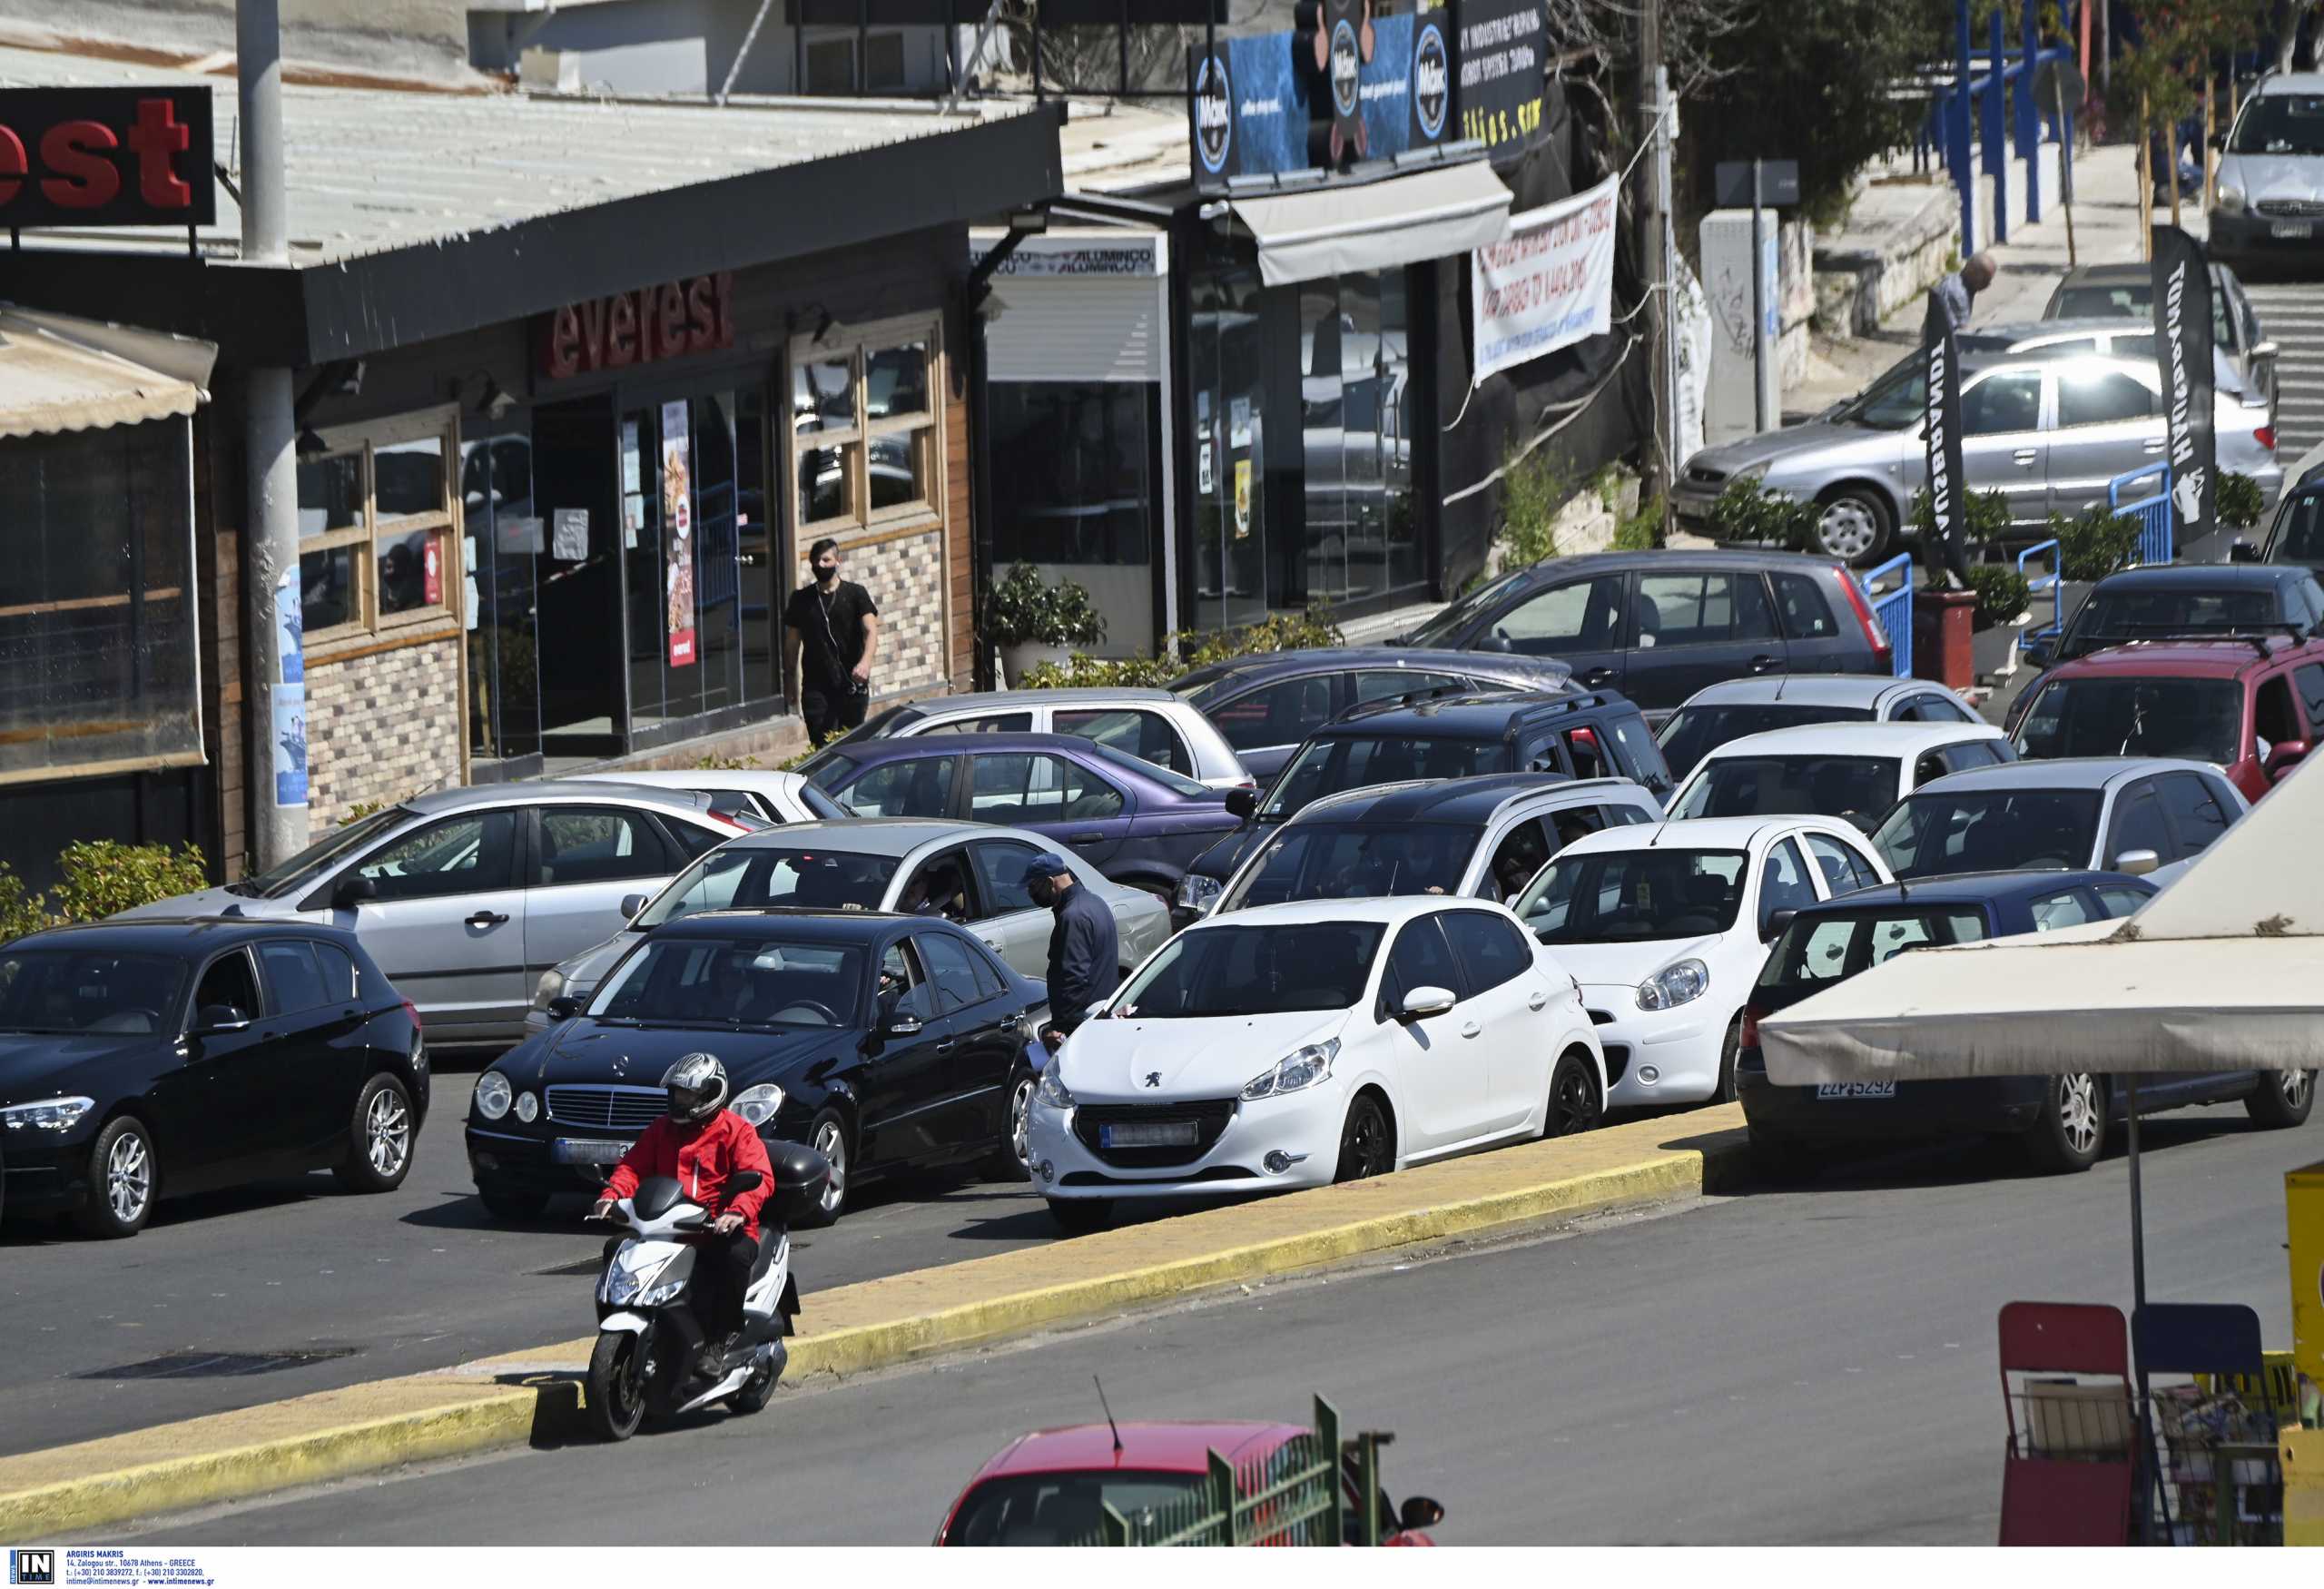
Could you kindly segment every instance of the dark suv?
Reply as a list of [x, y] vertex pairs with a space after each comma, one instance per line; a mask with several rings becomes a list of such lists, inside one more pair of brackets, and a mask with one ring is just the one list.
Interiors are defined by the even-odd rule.
[[1718, 548], [1594, 554], [1556, 558], [1511, 571], [1459, 600], [1403, 638], [1405, 645], [1556, 657], [1571, 666], [1576, 683], [1586, 689], [1617, 688], [1650, 714], [1667, 714], [1705, 686], [1738, 676], [1777, 674], [1887, 674], [1893, 669], [1891, 647], [1854, 576], [1838, 561], [1785, 552]]
[[1230, 791], [1226, 807], [1245, 818], [1243, 827], [1198, 856], [1179, 885], [1173, 919], [1182, 925], [1216, 902], [1226, 881], [1268, 835], [1315, 799], [1349, 789], [1424, 779], [1455, 779], [1521, 772], [1553, 773], [1574, 778], [1624, 777], [1642, 785], [1658, 803], [1669, 795], [1674, 782], [1638, 706], [1617, 692], [1454, 695], [1416, 703], [1385, 702], [1352, 710], [1310, 736], [1262, 795]]

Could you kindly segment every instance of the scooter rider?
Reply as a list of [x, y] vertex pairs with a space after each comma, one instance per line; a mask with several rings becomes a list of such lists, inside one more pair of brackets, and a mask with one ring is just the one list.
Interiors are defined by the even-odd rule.
[[[700, 1313], [706, 1337], [704, 1359], [713, 1367], [742, 1343], [743, 1301], [759, 1249], [759, 1212], [772, 1192], [773, 1177], [768, 1155], [754, 1129], [724, 1106], [731, 1091], [722, 1063], [712, 1054], [695, 1051], [678, 1060], [661, 1079], [669, 1099], [667, 1116], [654, 1120], [614, 1169], [590, 1218], [609, 1219], [615, 1200], [632, 1195], [645, 1178], [661, 1176], [676, 1179], [687, 1198], [713, 1216], [700, 1240], [695, 1260]], [[730, 1176], [745, 1170], [757, 1171], [760, 1184], [728, 1199], [724, 1189]]]

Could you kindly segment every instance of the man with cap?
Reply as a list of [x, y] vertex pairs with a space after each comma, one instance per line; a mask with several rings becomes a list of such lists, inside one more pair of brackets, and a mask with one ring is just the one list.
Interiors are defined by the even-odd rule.
[[1043, 852], [1028, 863], [1023, 883], [1035, 903], [1052, 911], [1055, 922], [1049, 948], [1047, 975], [1051, 1021], [1040, 1035], [1053, 1054], [1068, 1034], [1085, 1021], [1090, 1005], [1112, 993], [1118, 984], [1119, 953], [1117, 927], [1110, 908], [1078, 883], [1068, 862], [1056, 852]]

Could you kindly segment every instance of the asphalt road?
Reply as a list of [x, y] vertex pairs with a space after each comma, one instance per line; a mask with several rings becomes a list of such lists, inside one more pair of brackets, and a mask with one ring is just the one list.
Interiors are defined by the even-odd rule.
[[[1673, 1212], [1521, 1246], [1280, 1284], [1022, 1347], [807, 1391], [784, 1391], [755, 1419], [714, 1416], [625, 1445], [518, 1452], [161, 1524], [153, 1530], [182, 1545], [403, 1544], [910, 1544], [926, 1541], [965, 1478], [1018, 1431], [1098, 1417], [1090, 1375], [1100, 1374], [1118, 1417], [1304, 1416], [1311, 1391], [1331, 1396], [1354, 1426], [1394, 1430], [1386, 1475], [1392, 1494], [1433, 1494], [1451, 1513], [1435, 1535], [1444, 1544], [1993, 1543], [2004, 1418], [1996, 1378], [1995, 1311], [2011, 1298], [2130, 1302], [2124, 1160], [2118, 1154], [2080, 1178], [2031, 1179], [2004, 1147], [1903, 1154], [1795, 1191], [1692, 1201]], [[2324, 1154], [2324, 1129], [2261, 1134], [2233, 1106], [2166, 1117], [2145, 1127], [2150, 1286], [2155, 1300], [2240, 1300], [2257, 1307], [2270, 1342], [2289, 1338], [2280, 1174]]]

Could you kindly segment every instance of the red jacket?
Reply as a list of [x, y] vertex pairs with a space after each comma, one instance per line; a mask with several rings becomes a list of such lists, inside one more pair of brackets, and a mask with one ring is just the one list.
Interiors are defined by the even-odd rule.
[[[651, 1123], [607, 1177], [607, 1191], [615, 1198], [631, 1196], [644, 1178], [661, 1176], [677, 1179], [688, 1199], [703, 1207], [713, 1219], [727, 1210], [743, 1214], [746, 1232], [755, 1239], [760, 1236], [758, 1214], [774, 1188], [769, 1158], [755, 1130], [732, 1110], [722, 1110], [698, 1128], [680, 1127], [665, 1115]], [[758, 1186], [726, 1201], [723, 1196], [727, 1177], [741, 1170], [755, 1170], [762, 1179]]]

